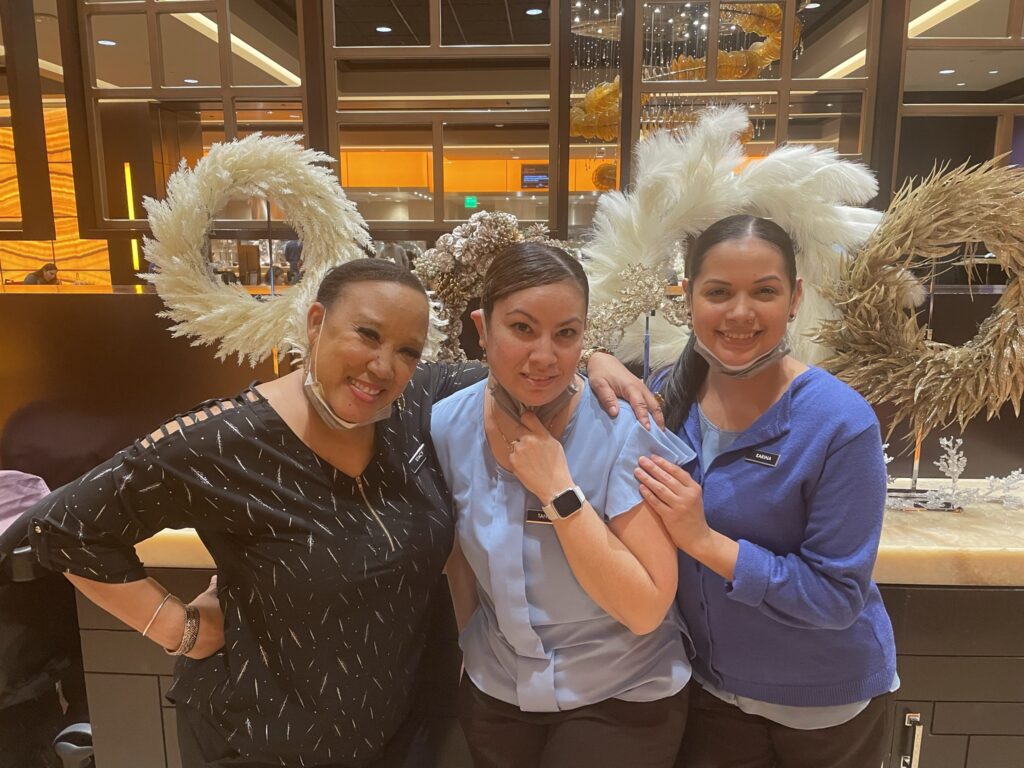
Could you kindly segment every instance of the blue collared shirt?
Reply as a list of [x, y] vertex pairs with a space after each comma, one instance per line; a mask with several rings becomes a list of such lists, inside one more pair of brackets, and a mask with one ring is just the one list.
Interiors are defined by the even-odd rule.
[[[435, 404], [432, 415], [432, 438], [455, 504], [460, 545], [477, 579], [479, 606], [460, 638], [467, 675], [482, 692], [527, 711], [569, 710], [611, 698], [633, 701], [651, 701], [671, 696], [683, 688], [691, 677], [679, 611], [673, 606], [658, 629], [639, 637], [604, 611], [585, 592], [573, 574], [551, 524], [525, 522], [527, 509], [540, 509], [542, 503], [495, 461], [483, 431], [484, 381]], [[682, 440], [653, 426], [648, 433], [625, 405], [615, 420], [607, 416], [586, 386], [561, 439], [572, 476], [594, 508], [607, 522], [642, 502], [633, 472], [641, 455], [658, 454], [680, 465], [691, 461], [696, 455]]]

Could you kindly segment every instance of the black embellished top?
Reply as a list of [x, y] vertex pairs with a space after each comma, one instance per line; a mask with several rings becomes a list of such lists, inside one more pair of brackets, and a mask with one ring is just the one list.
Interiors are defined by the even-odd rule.
[[364, 766], [377, 756], [410, 712], [417, 669], [426, 636], [428, 606], [454, 539], [454, 516], [429, 437], [430, 404], [486, 376], [480, 365], [420, 364], [390, 418], [376, 424], [377, 453], [360, 476], [352, 478], [333, 468], [302, 443], [254, 387], [225, 404], [211, 400], [176, 420], [179, 429], [143, 439], [35, 505], [32, 544], [44, 566], [102, 582], [121, 583], [146, 577], [132, 545], [165, 528], [193, 527], [217, 564], [219, 597], [225, 617], [225, 648], [205, 660], [181, 659], [169, 697], [200, 712], [245, 758], [280, 764]]

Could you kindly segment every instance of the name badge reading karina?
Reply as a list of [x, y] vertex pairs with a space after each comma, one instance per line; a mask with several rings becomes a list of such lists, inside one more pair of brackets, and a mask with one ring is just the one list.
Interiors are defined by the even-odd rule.
[[408, 462], [409, 467], [414, 474], [418, 473], [426, 461], [426, 451], [425, 444], [421, 443], [412, 455]]
[[552, 523], [541, 509], [527, 509], [526, 514], [526, 522], [551, 525]]
[[776, 467], [780, 457], [779, 454], [771, 453], [763, 450], [755, 449], [750, 449], [744, 457], [746, 461], [757, 464], [774, 468]]

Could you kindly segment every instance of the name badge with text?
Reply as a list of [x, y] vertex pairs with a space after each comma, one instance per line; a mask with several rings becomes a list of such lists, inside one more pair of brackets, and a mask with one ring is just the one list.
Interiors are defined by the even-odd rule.
[[750, 449], [744, 457], [746, 461], [757, 464], [773, 468], [777, 466], [780, 457], [779, 454], [773, 453], [758, 449]]

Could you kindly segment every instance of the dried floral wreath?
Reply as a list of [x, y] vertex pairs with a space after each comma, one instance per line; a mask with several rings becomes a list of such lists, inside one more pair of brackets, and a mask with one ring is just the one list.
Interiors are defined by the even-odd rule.
[[[916, 186], [909, 182], [897, 194], [880, 225], [857, 256], [845, 262], [841, 278], [828, 294], [841, 316], [823, 323], [815, 340], [835, 351], [823, 364], [874, 404], [891, 403], [896, 407], [892, 428], [907, 420], [914, 433], [924, 434], [956, 421], [961, 428], [984, 409], [989, 420], [1009, 401], [1019, 416], [1024, 380], [1024, 169], [1000, 166], [1000, 157], [978, 166], [936, 170]], [[1008, 277], [1005, 291], [973, 339], [959, 347], [932, 341], [906, 300], [908, 292], [916, 288], [905, 279], [910, 270], [941, 268], [966, 244], [965, 262], [971, 268], [976, 248], [982, 243], [993, 253]]]
[[[193, 345], [219, 345], [216, 356], [222, 359], [233, 353], [254, 365], [268, 356], [275, 346], [302, 358], [306, 345], [305, 315], [326, 272], [335, 265], [365, 256], [370, 240], [364, 220], [346, 197], [330, 167], [334, 161], [326, 154], [302, 148], [299, 137], [263, 137], [256, 133], [241, 140], [217, 144], [190, 170], [183, 161], [169, 180], [164, 200], [148, 198], [144, 201], [153, 235], [144, 242], [145, 255], [158, 271], [140, 276], [153, 284], [168, 309], [160, 314], [174, 321], [172, 335], [194, 337]], [[303, 243], [303, 280], [283, 294], [256, 299], [239, 286], [214, 281], [206, 253], [207, 234], [215, 214], [232, 198], [260, 196], [275, 200]]]

